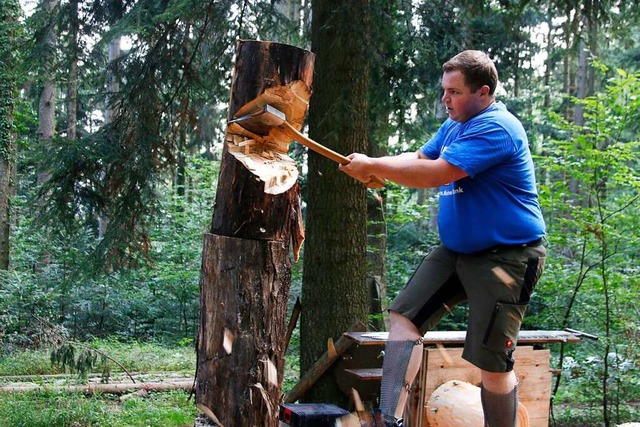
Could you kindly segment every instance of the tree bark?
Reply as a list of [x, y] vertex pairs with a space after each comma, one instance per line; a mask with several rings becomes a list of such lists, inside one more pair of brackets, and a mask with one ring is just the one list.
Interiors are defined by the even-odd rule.
[[[336, 339], [355, 322], [367, 323], [369, 308], [369, 294], [366, 284], [366, 190], [364, 186], [338, 170], [337, 165], [313, 153], [309, 153], [308, 198], [306, 221], [308, 238], [305, 247], [300, 335], [301, 339], [301, 372], [305, 374], [325, 351], [328, 338]], [[321, 60], [316, 68], [315, 92], [310, 105], [310, 133], [313, 139], [326, 146], [346, 155], [353, 152], [367, 152], [367, 140], [370, 39], [369, 33], [370, 17], [370, 1], [335, 2], [323, 0], [312, 2], [312, 48]], [[347, 405], [346, 398], [340, 391], [332, 375], [324, 375], [306, 394], [303, 400]]]
[[[219, 177], [211, 229], [204, 239], [200, 285], [201, 291], [201, 312], [197, 351], [196, 400], [197, 406], [207, 408], [226, 426], [276, 426], [281, 393], [286, 341], [286, 315], [291, 276], [291, 240], [298, 247], [302, 228], [299, 186], [295, 185], [285, 193], [277, 195], [264, 194], [262, 183], [228, 152], [225, 145]], [[255, 98], [270, 87], [286, 85], [292, 81], [301, 80], [311, 87], [313, 72], [314, 54], [291, 46], [266, 42], [242, 41], [238, 43], [229, 109], [229, 119], [243, 105]]]
[[12, 0], [4, 3], [0, 9], [0, 41], [3, 47], [0, 53], [0, 269], [8, 271], [10, 263], [10, 200], [12, 193], [11, 177], [15, 169], [15, 143], [16, 137], [14, 129], [14, 121], [13, 112], [17, 93], [16, 84], [18, 64], [13, 52], [15, 51], [18, 39], [20, 8], [18, 0]]
[[[40, 95], [38, 111], [38, 118], [39, 122], [37, 132], [39, 143], [45, 147], [50, 145], [53, 139], [55, 131], [55, 114], [56, 92], [56, 83], [54, 77], [55, 71], [55, 56], [54, 52], [57, 41], [56, 26], [54, 16], [54, 11], [58, 6], [59, 0], [47, 0], [43, 5], [47, 12], [47, 16], [52, 17], [45, 33], [44, 43], [49, 53], [47, 58], [43, 60], [43, 88]], [[48, 180], [50, 175], [49, 171], [40, 170], [38, 174], [38, 184], [43, 184]]]

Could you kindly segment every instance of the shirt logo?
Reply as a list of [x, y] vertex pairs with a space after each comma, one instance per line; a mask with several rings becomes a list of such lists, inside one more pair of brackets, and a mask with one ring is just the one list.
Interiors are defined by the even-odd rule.
[[452, 189], [440, 190], [439, 192], [439, 196], [441, 197], [448, 196], [452, 196], [463, 193], [464, 189], [461, 187], [456, 187]]

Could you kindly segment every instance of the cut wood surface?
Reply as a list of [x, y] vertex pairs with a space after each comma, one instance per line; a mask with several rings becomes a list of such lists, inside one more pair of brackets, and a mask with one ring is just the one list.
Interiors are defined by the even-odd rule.
[[[481, 401], [480, 388], [472, 384], [461, 381], [452, 380], [443, 384], [434, 391], [429, 398], [427, 414], [428, 426], [433, 427], [484, 427], [484, 418]], [[528, 412], [525, 405], [521, 402], [518, 409], [517, 422], [517, 427], [529, 427], [529, 422]]]

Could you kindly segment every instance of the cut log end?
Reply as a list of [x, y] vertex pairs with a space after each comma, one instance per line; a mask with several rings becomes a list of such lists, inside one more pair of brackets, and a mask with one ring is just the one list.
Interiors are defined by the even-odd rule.
[[[481, 401], [480, 392], [480, 388], [474, 385], [463, 381], [452, 380], [443, 384], [432, 393], [427, 404], [427, 419], [425, 424], [434, 427], [484, 427], [484, 418]], [[517, 427], [529, 427], [529, 416], [526, 407], [520, 402], [518, 406]]]

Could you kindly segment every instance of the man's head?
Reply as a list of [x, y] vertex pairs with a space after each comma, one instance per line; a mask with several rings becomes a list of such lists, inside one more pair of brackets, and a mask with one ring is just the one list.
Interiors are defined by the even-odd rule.
[[442, 100], [451, 119], [455, 121], [463, 123], [469, 120], [493, 103], [495, 99], [494, 93], [498, 82], [498, 75], [494, 64], [484, 52], [467, 50], [455, 56], [443, 65], [444, 74], [442, 79], [443, 95]]
[[474, 50], [467, 50], [458, 54], [445, 63], [442, 68], [444, 72], [456, 71], [460, 71], [465, 78], [465, 82], [473, 94], [484, 85], [489, 86], [489, 95], [494, 95], [498, 82], [498, 75], [497, 70], [493, 62], [485, 52]]

